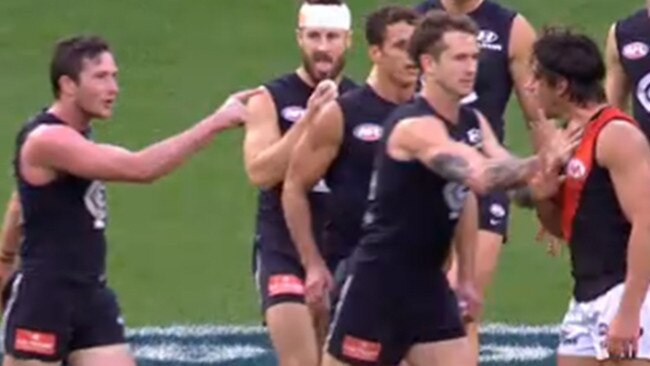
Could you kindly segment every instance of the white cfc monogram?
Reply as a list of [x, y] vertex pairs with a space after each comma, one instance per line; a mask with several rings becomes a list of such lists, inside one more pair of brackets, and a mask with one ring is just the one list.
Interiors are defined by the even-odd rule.
[[85, 205], [88, 211], [94, 219], [94, 228], [98, 230], [105, 229], [107, 220], [107, 199], [105, 186], [103, 182], [97, 181], [93, 181], [87, 189], [84, 198]]

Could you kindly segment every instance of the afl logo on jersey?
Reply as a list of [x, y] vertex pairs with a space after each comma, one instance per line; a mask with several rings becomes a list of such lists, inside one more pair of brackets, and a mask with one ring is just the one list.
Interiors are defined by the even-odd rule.
[[383, 127], [379, 125], [370, 123], [366, 123], [360, 125], [355, 128], [353, 132], [354, 136], [360, 140], [368, 142], [375, 142], [381, 139], [383, 135]]
[[645, 57], [649, 51], [649, 46], [642, 42], [634, 42], [623, 46], [622, 53], [625, 58], [632, 60], [636, 60]]
[[283, 108], [281, 112], [282, 117], [286, 120], [292, 122], [296, 122], [300, 120], [304, 115], [306, 111], [304, 107], [298, 106], [288, 106], [284, 108]]
[[586, 168], [583, 162], [576, 158], [572, 158], [569, 162], [566, 169], [566, 173], [569, 178], [577, 180], [584, 178], [586, 172]]

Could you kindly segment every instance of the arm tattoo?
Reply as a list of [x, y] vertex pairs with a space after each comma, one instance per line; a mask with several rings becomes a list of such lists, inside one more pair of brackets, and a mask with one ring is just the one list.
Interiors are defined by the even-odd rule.
[[446, 153], [442, 153], [436, 155], [426, 163], [428, 168], [442, 177], [450, 181], [463, 182], [467, 179], [470, 173], [469, 163], [462, 157], [455, 155]]
[[533, 198], [531, 190], [528, 186], [516, 188], [508, 191], [509, 196], [516, 205], [522, 208], [533, 209], [535, 208], [535, 202]]
[[539, 162], [536, 158], [522, 159], [512, 157], [498, 160], [490, 159], [485, 162], [486, 165], [479, 176], [472, 176], [473, 173], [467, 160], [461, 156], [448, 153], [442, 153], [436, 155], [427, 162], [426, 166], [431, 170], [447, 180], [466, 183], [469, 178], [475, 181], [480, 181], [482, 186], [489, 191], [495, 189], [507, 189], [516, 187], [525, 184], [525, 180], [529, 174], [539, 167]]
[[485, 172], [486, 185], [491, 188], [499, 188], [503, 189], [514, 188], [526, 183], [525, 180], [527, 176], [539, 167], [539, 162], [536, 158], [522, 159], [512, 157], [505, 159], [492, 162]]

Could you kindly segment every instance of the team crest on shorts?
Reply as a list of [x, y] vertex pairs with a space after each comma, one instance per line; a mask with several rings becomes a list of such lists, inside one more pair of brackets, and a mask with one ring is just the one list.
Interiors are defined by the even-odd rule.
[[497, 203], [493, 203], [490, 207], [490, 213], [494, 216], [498, 218], [502, 218], [506, 215], [506, 211], [503, 205]]

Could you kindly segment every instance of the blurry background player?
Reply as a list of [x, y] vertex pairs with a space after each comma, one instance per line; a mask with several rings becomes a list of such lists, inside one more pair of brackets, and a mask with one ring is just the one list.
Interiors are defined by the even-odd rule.
[[[247, 125], [244, 146], [246, 170], [250, 181], [260, 188], [257, 217], [255, 243], [255, 274], [265, 320], [281, 366], [293, 365], [306, 366], [317, 364], [319, 349], [313, 322], [320, 324], [317, 328], [322, 329], [326, 327], [326, 313], [311, 315], [304, 301], [304, 271], [286, 225], [281, 202], [281, 191], [291, 152], [297, 142], [322, 107], [338, 95], [357, 87], [351, 80], [342, 76], [346, 52], [351, 43], [351, 15], [348, 6], [336, 0], [309, 0], [301, 5], [296, 34], [302, 58], [302, 65], [294, 72], [289, 73], [265, 84], [263, 93], [251, 99], [249, 106], [252, 121]], [[314, 234], [319, 240], [326, 215], [328, 188], [321, 182], [312, 191], [309, 196], [311, 211], [314, 215]]]
[[[332, 276], [324, 258], [347, 258], [357, 244], [360, 236], [362, 218], [365, 210], [371, 173], [377, 144], [382, 137], [383, 121], [398, 105], [412, 99], [418, 75], [418, 69], [408, 56], [407, 48], [418, 14], [408, 7], [386, 6], [369, 15], [366, 22], [366, 39], [369, 47], [368, 52], [374, 66], [364, 85], [339, 97], [336, 101], [325, 106], [298, 144], [293, 152], [283, 191], [283, 205], [287, 222], [306, 273], [306, 298], [309, 304], [316, 307], [329, 306], [326, 301], [333, 286]], [[331, 206], [334, 210], [325, 229], [322, 248], [318, 246], [312, 231], [312, 222], [308, 199], [309, 190], [323, 177], [327, 177], [327, 183], [331, 190]], [[345, 272], [343, 265], [337, 272]]]
[[[471, 366], [475, 357], [466, 337], [460, 316], [474, 317], [480, 306], [480, 298], [474, 288], [474, 261], [478, 222], [477, 202], [472, 191], [483, 193], [525, 184], [527, 178], [539, 168], [540, 160], [537, 156], [521, 159], [512, 156], [500, 145], [487, 120], [476, 109], [461, 105], [461, 100], [472, 92], [477, 71], [479, 51], [476, 24], [467, 16], [432, 11], [417, 27], [410, 42], [410, 55], [420, 66], [424, 75], [423, 92], [412, 102], [399, 106], [387, 120], [375, 167], [376, 179], [370, 190], [370, 203], [365, 215], [362, 239], [353, 256], [354, 266], [345, 283], [329, 337], [324, 365], [393, 365], [404, 359], [412, 366], [424, 365]], [[460, 304], [450, 287], [443, 266], [453, 242], [455, 242], [458, 259], [459, 282], [456, 290], [461, 300]], [[555, 165], [554, 150], [543, 156]], [[566, 151], [565, 146], [557, 145], [558, 151]]]
[[632, 94], [633, 115], [646, 135], [650, 137], [650, 5], [650, 0], [648, 0], [645, 8], [639, 10], [630, 16], [614, 23], [610, 29], [607, 40], [606, 53], [607, 72], [606, 83], [606, 91], [609, 102], [613, 105], [623, 110], [627, 110], [630, 94]]
[[568, 157], [565, 170], [545, 169], [530, 183], [536, 202], [538, 215], [548, 231], [568, 241], [571, 254], [571, 270], [574, 281], [573, 297], [563, 321], [558, 356], [558, 366], [650, 365], [650, 300], [648, 289], [650, 282], [650, 146], [636, 121], [618, 109], [607, 104], [601, 81], [605, 75], [605, 67], [598, 46], [586, 36], [552, 28], [543, 34], [534, 46], [534, 64], [535, 76], [529, 87], [549, 117], [562, 119], [568, 122], [568, 129], [585, 129], [583, 137], [575, 152]]
[[8, 297], [9, 290], [6, 286], [18, 266], [18, 252], [20, 248], [20, 243], [22, 239], [21, 212], [18, 193], [14, 191], [11, 196], [7, 205], [3, 221], [3, 225], [0, 232], [0, 283], [1, 299], [0, 303], [3, 308], [6, 304]]
[[172, 172], [191, 156], [209, 145], [215, 135], [224, 130], [238, 125], [246, 116], [245, 100], [261, 90], [241, 92], [230, 97], [220, 109], [184, 132], [134, 153], [114, 145], [96, 143], [91, 140], [91, 120], [110, 118], [118, 95], [117, 66], [107, 43], [99, 37], [72, 37], [57, 44], [51, 63], [50, 76], [55, 99], [54, 103], [25, 124], [18, 134], [14, 163], [15, 174], [23, 221], [20, 271], [11, 287], [11, 294], [4, 316], [4, 366], [57, 365], [64, 361], [71, 365], [135, 365], [126, 345], [119, 307], [114, 294], [107, 286], [105, 274], [107, 209], [104, 181], [148, 183]]
[[[422, 13], [434, 9], [444, 10], [453, 14], [466, 14], [479, 25], [478, 41], [481, 49], [478, 73], [474, 91], [462, 101], [481, 111], [490, 123], [500, 143], [504, 143], [505, 131], [504, 113], [514, 87], [520, 106], [528, 123], [537, 117], [535, 101], [525, 92], [525, 84], [530, 79], [529, 62], [532, 46], [536, 36], [534, 29], [522, 15], [491, 0], [426, 0], [415, 8]], [[477, 250], [476, 272], [478, 290], [482, 295], [491, 283], [497, 266], [502, 244], [506, 239], [510, 212], [509, 201], [505, 192], [496, 192], [483, 196], [479, 196], [480, 228]], [[469, 337], [475, 347], [478, 358], [478, 322], [468, 324]], [[537, 136], [532, 136], [533, 143], [538, 149], [542, 143]], [[450, 273], [452, 282], [455, 282], [453, 265]]]

